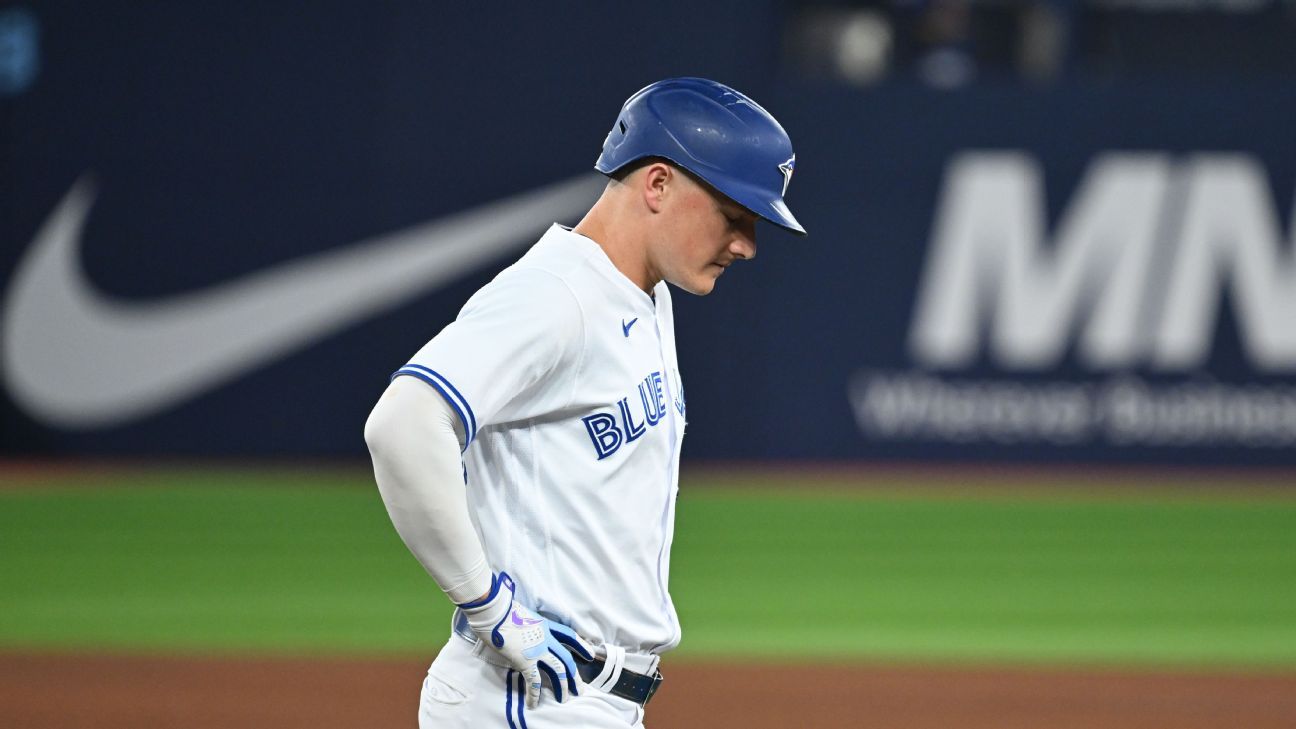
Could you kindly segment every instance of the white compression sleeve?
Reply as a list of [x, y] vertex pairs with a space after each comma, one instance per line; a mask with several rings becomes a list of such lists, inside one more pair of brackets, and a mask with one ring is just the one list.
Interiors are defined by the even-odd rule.
[[439, 586], [456, 604], [474, 601], [491, 590], [492, 573], [469, 515], [460, 451], [463, 434], [457, 415], [438, 392], [412, 377], [396, 377], [388, 387], [367, 420], [364, 434], [372, 457], [377, 484], [391, 520], [402, 540]]

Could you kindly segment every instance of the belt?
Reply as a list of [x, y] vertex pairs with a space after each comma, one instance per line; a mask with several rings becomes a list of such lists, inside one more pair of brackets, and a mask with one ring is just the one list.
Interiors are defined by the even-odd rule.
[[[604, 643], [601, 647], [604, 656], [586, 660], [575, 652], [571, 653], [581, 678], [587, 685], [601, 691], [633, 702], [644, 707], [655, 694], [664, 679], [660, 671], [655, 668], [656, 656], [639, 656], [627, 653], [624, 648]], [[494, 650], [487, 650], [471, 629], [461, 611], [456, 609], [452, 623], [453, 632], [474, 645], [474, 654], [494, 665], [505, 667], [512, 667]], [[638, 663], [649, 662], [651, 673], [641, 673], [630, 670], [626, 665], [629, 660]]]
[[655, 694], [664, 679], [660, 671], [654, 669], [651, 675], [633, 672], [624, 666], [625, 649], [605, 644], [606, 659], [597, 657], [587, 662], [580, 654], [572, 653], [580, 676], [587, 684], [605, 692], [645, 706]]

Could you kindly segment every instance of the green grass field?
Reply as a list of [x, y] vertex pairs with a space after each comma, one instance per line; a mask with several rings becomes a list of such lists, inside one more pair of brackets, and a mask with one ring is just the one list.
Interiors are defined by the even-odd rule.
[[[902, 478], [861, 490], [839, 480], [795, 484], [764, 476], [754, 489], [741, 477], [696, 477], [682, 484], [671, 584], [685, 629], [680, 657], [759, 656], [782, 660], [821, 658], [910, 662], [1038, 663], [1289, 670], [1296, 666], [1296, 494], [1249, 494], [1227, 488], [1121, 496], [1085, 495], [1064, 487], [1015, 494], [919, 488]], [[439, 592], [400, 543], [363, 471], [221, 470], [66, 475], [25, 485], [22, 475], [8, 475], [0, 492], [0, 648], [137, 651], [428, 654], [445, 640], [450, 610]]]

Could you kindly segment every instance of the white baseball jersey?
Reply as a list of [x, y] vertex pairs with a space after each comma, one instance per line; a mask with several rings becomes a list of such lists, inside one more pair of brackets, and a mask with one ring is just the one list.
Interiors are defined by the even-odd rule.
[[666, 283], [657, 284], [651, 297], [618, 271], [596, 243], [556, 224], [520, 259], [471, 297], [455, 320], [431, 340], [397, 374], [418, 377], [439, 391], [462, 418], [467, 441], [464, 457], [469, 507], [492, 569], [509, 572], [520, 586], [519, 597], [538, 611], [568, 625], [588, 639], [618, 645], [633, 652], [660, 653], [677, 646], [681, 633], [668, 585], [680, 448], [685, 424], [685, 400], [676, 360], [671, 299]]

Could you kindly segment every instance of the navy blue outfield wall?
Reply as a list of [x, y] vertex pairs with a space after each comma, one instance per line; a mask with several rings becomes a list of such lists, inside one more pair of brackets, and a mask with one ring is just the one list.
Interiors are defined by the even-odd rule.
[[[793, 137], [798, 162], [787, 200], [812, 235], [804, 240], [762, 227], [758, 260], [730, 269], [709, 298], [676, 295], [680, 359], [689, 409], [688, 458], [1072, 461], [1296, 465], [1296, 257], [1291, 240], [1296, 171], [1296, 89], [1288, 80], [1068, 83], [1042, 89], [992, 83], [944, 93], [897, 81], [862, 90], [797, 81], [777, 69], [778, 7], [748, 3], [636, 19], [635, 32], [607, 33], [631, 21], [600, 5], [557, 19], [524, 7], [507, 16], [410, 4], [379, 13], [340, 2], [305, 17], [273, 7], [208, 10], [153, 5], [95, 12], [53, 6], [34, 9], [37, 70], [0, 94], [0, 272], [3, 381], [0, 455], [360, 455], [364, 418], [391, 373], [551, 221], [575, 222], [601, 185], [590, 168], [622, 98], [655, 78], [689, 73], [712, 76], [747, 90], [780, 118]], [[674, 36], [669, 53], [651, 39]]]

